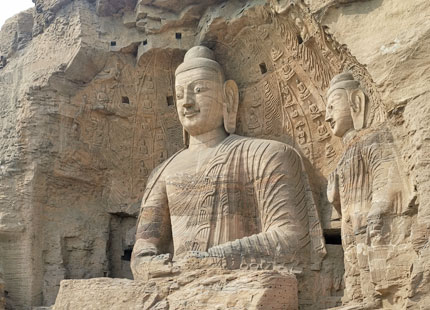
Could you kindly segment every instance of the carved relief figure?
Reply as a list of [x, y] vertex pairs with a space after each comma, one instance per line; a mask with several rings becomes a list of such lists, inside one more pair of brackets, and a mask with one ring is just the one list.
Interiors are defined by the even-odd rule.
[[398, 266], [395, 258], [391, 258], [392, 265], [390, 269], [390, 257], [396, 246], [403, 243], [407, 235], [408, 225], [404, 216], [408, 210], [408, 187], [401, 183], [407, 178], [401, 175], [401, 169], [396, 158], [392, 135], [383, 126], [376, 129], [366, 128], [369, 109], [366, 95], [360, 87], [360, 83], [349, 73], [343, 73], [334, 77], [330, 84], [327, 96], [328, 100], [326, 116], [334, 135], [343, 138], [344, 152], [335, 171], [329, 176], [328, 198], [342, 217], [342, 242], [344, 250], [346, 288], [343, 302], [361, 304], [364, 308], [369, 309], [381, 307], [380, 301], [383, 294], [391, 294], [389, 289], [398, 276], [407, 271]]
[[281, 262], [285, 266], [294, 266], [314, 263], [315, 270], [326, 252], [317, 213], [308, 186], [307, 178], [302, 169], [301, 159], [296, 151], [290, 146], [274, 141], [243, 137], [234, 134], [236, 127], [236, 117], [239, 101], [237, 84], [231, 80], [225, 81], [222, 69], [215, 59], [212, 51], [201, 45], [188, 50], [183, 62], [176, 71], [176, 95], [178, 116], [183, 127], [187, 147], [173, 156], [152, 172], [143, 198], [131, 263], [134, 276], [138, 277], [148, 258], [169, 252], [177, 260], [196, 254], [205, 257], [221, 257], [229, 268], [240, 268], [244, 265], [265, 262], [271, 265]]
[[320, 112], [318, 107], [315, 103], [308, 101], [309, 105], [309, 109], [311, 116], [312, 119], [316, 119], [321, 116], [321, 112]]
[[249, 121], [248, 128], [251, 129], [256, 129], [260, 127], [260, 125], [257, 114], [256, 113], [256, 109], [254, 108], [250, 108]]
[[310, 92], [309, 91], [306, 87], [303, 82], [302, 82], [298, 79], [296, 79], [297, 86], [299, 93], [301, 99], [304, 100], [310, 96]]

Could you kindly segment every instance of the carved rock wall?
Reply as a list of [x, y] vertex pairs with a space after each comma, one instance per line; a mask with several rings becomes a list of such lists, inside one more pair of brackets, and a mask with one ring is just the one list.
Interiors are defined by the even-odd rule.
[[4, 310], [5, 308], [6, 303], [5, 294], [5, 284], [3, 280], [3, 272], [1, 268], [0, 270], [0, 310]]
[[[330, 78], [345, 69], [351, 69], [370, 95], [375, 123], [387, 117], [417, 194], [414, 202], [418, 217], [413, 233], [415, 251], [408, 256], [410, 274], [402, 275], [397, 282], [406, 289], [392, 304], [399, 306], [423, 304], [430, 282], [428, 261], [430, 178], [429, 87], [429, 4], [424, 0], [414, 2], [371, 0], [347, 4], [343, 1], [299, 1], [289, 10], [290, 1], [212, 1], [203, 5], [195, 1], [168, 2], [171, 10], [166, 10], [167, 1], [64, 0], [60, 1], [37, 0], [33, 12], [27, 11], [9, 20], [0, 32], [0, 55], [6, 58], [5, 66], [0, 64], [1, 143], [0, 154], [0, 264], [3, 268], [6, 288], [17, 309], [33, 306], [54, 304], [61, 280], [100, 277], [130, 277], [128, 261], [134, 239], [134, 225], [146, 179], [156, 165], [182, 147], [182, 136], [175, 110], [173, 96], [173, 73], [185, 50], [198, 43], [203, 43], [213, 48], [226, 71], [226, 75], [239, 83], [241, 98], [238, 132], [242, 134], [279, 140], [296, 146], [304, 156], [328, 242], [339, 243], [339, 217], [327, 201], [325, 191], [327, 175], [335, 166], [342, 149], [339, 139], [333, 137], [324, 121], [325, 94]], [[322, 271], [312, 285], [300, 289], [325, 297], [319, 304], [322, 309], [338, 305], [343, 290], [342, 249], [340, 244], [328, 244], [328, 254], [323, 262]], [[311, 301], [299, 296], [300, 305], [312, 307]], [[337, 42], [328, 34], [325, 26], [329, 27]], [[350, 51], [336, 42], [347, 45]]]
[[[427, 293], [430, 288], [428, 247], [430, 238], [429, 229], [429, 208], [430, 202], [429, 189], [430, 164], [428, 160], [430, 148], [429, 140], [430, 116], [429, 101], [430, 61], [426, 46], [430, 44], [430, 4], [426, 1], [415, 1], [406, 3], [402, 1], [368, 1], [363, 3], [359, 2], [344, 6], [332, 6], [318, 12], [321, 22], [328, 26], [338, 41], [346, 44], [361, 64], [366, 64], [369, 71], [376, 82], [384, 103], [391, 129], [395, 136], [399, 152], [405, 164], [405, 169], [416, 191], [412, 203], [417, 214], [416, 221], [412, 226], [411, 241], [413, 248], [397, 249], [396, 255], [404, 257], [405, 266], [401, 267], [408, 271], [396, 280], [398, 288], [403, 287], [404, 293], [392, 299], [390, 303], [386, 303], [383, 307], [407, 307], [411, 309], [428, 306], [428, 297]], [[390, 289], [385, 293], [390, 295]], [[390, 268], [389, 261], [386, 268]]]

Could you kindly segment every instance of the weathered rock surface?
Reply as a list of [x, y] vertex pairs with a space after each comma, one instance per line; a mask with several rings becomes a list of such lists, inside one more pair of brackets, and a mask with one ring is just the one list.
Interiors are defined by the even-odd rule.
[[428, 189], [429, 184], [430, 164], [428, 160], [430, 147], [429, 141], [430, 111], [428, 104], [430, 99], [429, 88], [430, 75], [429, 71], [430, 65], [426, 46], [430, 43], [430, 4], [426, 1], [416, 1], [406, 3], [402, 1], [370, 1], [362, 3], [358, 2], [347, 6], [329, 7], [322, 16], [321, 22], [329, 26], [331, 31], [337, 39], [348, 47], [361, 63], [366, 64], [369, 71], [378, 85], [399, 151], [405, 165], [405, 170], [410, 177], [416, 191], [415, 212], [417, 212], [415, 223], [412, 225], [411, 240], [414, 250], [396, 248], [393, 258], [397, 259], [403, 255], [402, 261], [406, 263], [404, 270], [411, 270], [396, 280], [396, 285], [404, 291], [403, 295], [386, 302], [384, 308], [399, 308], [417, 309], [428, 305], [427, 293], [430, 289], [428, 257], [427, 251], [430, 239], [429, 226], [429, 212], [430, 198]]
[[153, 309], [174, 310], [197, 309], [239, 309], [243, 310], [260, 309], [266, 309], [291, 310], [298, 309], [297, 282], [294, 275], [280, 273], [273, 271], [258, 271], [242, 270], [230, 271], [222, 269], [209, 269], [211, 270], [189, 271], [178, 276], [155, 279], [146, 282], [123, 279], [115, 279], [99, 278], [88, 280], [66, 280], [62, 281], [58, 297], [54, 309]]
[[5, 284], [2, 278], [3, 278], [2, 269], [0, 269], [0, 310], [4, 310], [5, 308], [6, 303], [5, 294], [5, 288], [4, 284]]
[[[296, 1], [291, 15], [288, 1], [216, 1], [212, 3], [152, 1], [77, 0], [73, 1], [37, 0], [34, 12], [27, 11], [9, 20], [0, 33], [0, 56], [4, 57], [0, 64], [0, 264], [4, 269], [3, 281], [16, 310], [54, 303], [61, 280], [107, 276], [130, 277], [129, 262], [139, 204], [148, 175], [157, 164], [182, 147], [181, 132], [171, 101], [173, 96], [173, 72], [186, 50], [194, 45], [203, 43], [213, 48], [226, 70], [226, 76], [238, 81], [241, 97], [239, 112], [239, 132], [246, 136], [257, 136], [289, 143], [300, 149], [310, 173], [313, 193], [319, 207], [327, 242], [339, 243], [340, 220], [325, 196], [327, 177], [336, 165], [343, 148], [339, 139], [332, 136], [323, 121], [326, 102], [325, 94], [330, 78], [345, 69], [350, 69], [369, 88], [372, 100], [381, 103], [379, 114], [386, 117], [405, 170], [416, 192], [410, 217], [414, 220], [411, 236], [414, 251], [397, 251], [393, 260], [404, 255], [402, 269], [411, 271], [395, 280], [404, 292], [393, 300], [385, 299], [384, 309], [423, 309], [429, 304], [430, 278], [429, 267], [430, 211], [430, 132], [429, 83], [430, 5], [427, 0], [407, 1], [322, 1], [318, 0]], [[328, 297], [317, 306], [324, 308], [337, 306], [343, 290], [340, 244], [329, 244], [320, 279], [312, 287], [300, 288]], [[315, 309], [309, 300], [300, 299], [299, 303]], [[327, 26], [334, 37], [322, 35]], [[346, 44], [348, 50], [336, 43]]]

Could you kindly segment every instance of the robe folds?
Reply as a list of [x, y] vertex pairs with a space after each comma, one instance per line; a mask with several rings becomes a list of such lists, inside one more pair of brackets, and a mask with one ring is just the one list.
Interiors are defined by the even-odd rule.
[[325, 249], [320, 222], [300, 156], [293, 148], [280, 142], [231, 135], [216, 147], [214, 154], [196, 173], [166, 174], [169, 165], [175, 164], [175, 155], [157, 168], [150, 177], [143, 199], [137, 230], [136, 239], [143, 239], [142, 244], [155, 247], [157, 253], [172, 252], [177, 258], [191, 251], [198, 251], [228, 257], [249, 257], [259, 260], [276, 262], [281, 261], [286, 264], [309, 261], [312, 253], [313, 263], [319, 264], [325, 254]]
[[380, 298], [382, 292], [392, 285], [398, 286], [398, 278], [406, 277], [409, 271], [409, 267], [401, 261], [401, 256], [397, 247], [404, 247], [408, 242], [410, 226], [410, 214], [411, 186], [396, 153], [393, 137], [389, 130], [381, 126], [379, 129], [371, 128], [351, 133], [337, 167], [329, 177], [328, 182], [328, 199], [342, 216], [341, 225], [342, 243], [344, 251], [346, 288], [344, 296], [345, 300], [375, 304]]

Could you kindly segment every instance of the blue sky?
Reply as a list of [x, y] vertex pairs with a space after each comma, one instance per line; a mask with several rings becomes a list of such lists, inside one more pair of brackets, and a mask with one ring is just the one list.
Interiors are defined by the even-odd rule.
[[10, 17], [24, 10], [34, 6], [34, 3], [30, 0], [2, 0], [0, 11], [0, 27], [3, 26], [4, 22]]

